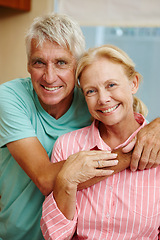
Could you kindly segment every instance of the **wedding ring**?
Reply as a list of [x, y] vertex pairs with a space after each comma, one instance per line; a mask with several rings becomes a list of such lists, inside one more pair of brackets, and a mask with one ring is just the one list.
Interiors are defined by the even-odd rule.
[[98, 159], [98, 169], [100, 166], [100, 161]]

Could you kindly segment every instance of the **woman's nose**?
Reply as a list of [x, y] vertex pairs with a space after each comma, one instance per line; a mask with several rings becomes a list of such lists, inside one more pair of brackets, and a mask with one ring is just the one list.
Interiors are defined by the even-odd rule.
[[98, 104], [100, 105], [104, 104], [109, 101], [110, 101], [111, 95], [110, 97], [110, 92], [106, 90], [102, 90], [104, 91], [100, 91], [98, 97]]

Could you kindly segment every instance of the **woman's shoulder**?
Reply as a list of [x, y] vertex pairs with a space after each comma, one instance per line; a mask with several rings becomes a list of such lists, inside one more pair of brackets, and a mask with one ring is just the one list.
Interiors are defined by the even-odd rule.
[[87, 135], [90, 130], [90, 127], [92, 126], [88, 126], [81, 128], [77, 130], [71, 131], [62, 135], [58, 138], [59, 140], [60, 141], [68, 139], [71, 139], [69, 140], [73, 139], [77, 138], [77, 139], [81, 137], [81, 139], [82, 139], [87, 136]]

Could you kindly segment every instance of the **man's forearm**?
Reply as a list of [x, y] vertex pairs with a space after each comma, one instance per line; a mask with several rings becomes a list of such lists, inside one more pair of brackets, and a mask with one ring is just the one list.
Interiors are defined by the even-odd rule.
[[26, 173], [36, 185], [42, 193], [44, 195], [48, 195], [53, 190], [54, 182], [59, 172], [63, 165], [63, 162], [55, 163], [51, 163], [48, 156], [46, 151], [36, 137], [31, 137], [29, 138], [21, 139], [7, 144], [8, 149], [13, 157], [17, 162], [20, 166]]

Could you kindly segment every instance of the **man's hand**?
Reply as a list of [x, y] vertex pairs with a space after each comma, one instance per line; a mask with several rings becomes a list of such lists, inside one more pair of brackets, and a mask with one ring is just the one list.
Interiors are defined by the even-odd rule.
[[138, 169], [141, 170], [148, 169], [153, 167], [157, 167], [160, 163], [160, 118], [157, 118], [140, 130], [135, 139], [122, 150], [124, 152], [128, 152], [133, 149], [132, 157], [130, 167], [131, 170], [134, 171]]

